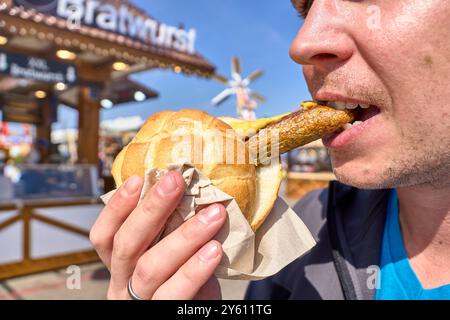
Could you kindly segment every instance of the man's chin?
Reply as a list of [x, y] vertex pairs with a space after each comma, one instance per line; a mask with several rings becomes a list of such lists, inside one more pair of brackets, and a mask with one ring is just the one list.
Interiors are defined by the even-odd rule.
[[356, 177], [350, 174], [340, 173], [337, 172], [339, 171], [334, 170], [334, 173], [337, 179], [340, 183], [360, 189], [377, 189], [373, 186], [377, 185], [374, 183], [370, 183], [370, 182], [366, 180], [362, 180], [358, 177]]
[[351, 162], [336, 166], [333, 163], [333, 171], [338, 181], [344, 184], [361, 189], [378, 189], [383, 188], [384, 182], [381, 174], [377, 174], [374, 169], [369, 167], [365, 165], [354, 164]]

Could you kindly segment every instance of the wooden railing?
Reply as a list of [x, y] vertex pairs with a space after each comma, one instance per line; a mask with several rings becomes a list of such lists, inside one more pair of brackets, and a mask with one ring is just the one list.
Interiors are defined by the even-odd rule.
[[[0, 264], [0, 280], [49, 270], [61, 268], [74, 264], [82, 264], [100, 260], [95, 251], [91, 250], [41, 258], [33, 259], [30, 252], [31, 244], [31, 240], [30, 221], [36, 220], [65, 231], [77, 234], [89, 238], [89, 231], [42, 215], [35, 212], [36, 209], [96, 204], [100, 203], [100, 200], [96, 198], [67, 198], [65, 199], [43, 200], [32, 200], [12, 202], [4, 204], [0, 203], [0, 214], [5, 211], [18, 210], [17, 215], [0, 223], [0, 231], [17, 223], [22, 223], [22, 258], [20, 261], [6, 264]], [[7, 244], [0, 244], [0, 251], [2, 246]]]

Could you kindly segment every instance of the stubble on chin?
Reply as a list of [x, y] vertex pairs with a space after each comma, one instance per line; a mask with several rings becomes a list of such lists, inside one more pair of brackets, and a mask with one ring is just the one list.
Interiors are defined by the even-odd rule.
[[[338, 181], [347, 185], [362, 189], [376, 189], [405, 188], [415, 186], [430, 186], [435, 189], [450, 188], [450, 150], [446, 151], [441, 150], [432, 155], [414, 156], [403, 159], [393, 159], [389, 162], [371, 164], [363, 168], [356, 168], [357, 164], [351, 167], [351, 163], [343, 163], [338, 161], [332, 157], [333, 171]], [[335, 164], [340, 163], [340, 165]]]

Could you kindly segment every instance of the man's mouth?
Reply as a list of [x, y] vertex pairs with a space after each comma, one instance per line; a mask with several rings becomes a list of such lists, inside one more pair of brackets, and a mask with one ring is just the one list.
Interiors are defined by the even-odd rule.
[[371, 123], [376, 116], [380, 114], [380, 110], [378, 106], [366, 103], [362, 103], [338, 101], [321, 101], [318, 103], [340, 110], [351, 110], [354, 116], [354, 120], [350, 123], [348, 123], [333, 133], [326, 135], [323, 139], [324, 144], [328, 147], [333, 148], [337, 148], [342, 147], [347, 144], [362, 133]]

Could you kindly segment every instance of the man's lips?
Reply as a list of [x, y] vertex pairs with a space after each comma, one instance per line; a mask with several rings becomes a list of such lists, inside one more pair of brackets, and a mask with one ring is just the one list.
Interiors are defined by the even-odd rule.
[[322, 103], [334, 102], [361, 105], [371, 105], [376, 106], [380, 109], [383, 109], [383, 105], [380, 105], [380, 98], [378, 98], [364, 94], [359, 95], [356, 93], [351, 96], [348, 96], [344, 94], [329, 91], [319, 90], [313, 95], [314, 101]]
[[382, 101], [376, 97], [365, 94], [358, 95], [356, 93], [351, 96], [348, 96], [335, 91], [318, 90], [314, 95], [314, 99], [320, 104], [335, 108], [341, 110], [350, 110], [354, 115], [354, 121], [333, 133], [323, 137], [324, 145], [330, 148], [341, 148], [353, 141], [373, 124], [384, 107], [377, 104], [377, 100]]
[[358, 137], [373, 124], [377, 117], [380, 113], [380, 109], [374, 105], [370, 105], [368, 109], [356, 108], [353, 112], [355, 116], [355, 120], [350, 124], [345, 125], [344, 128], [342, 128], [333, 133], [324, 136], [322, 140], [326, 147], [335, 149], [343, 147], [351, 142]]

